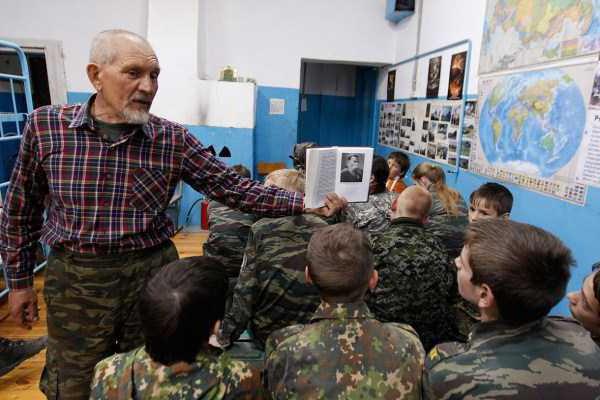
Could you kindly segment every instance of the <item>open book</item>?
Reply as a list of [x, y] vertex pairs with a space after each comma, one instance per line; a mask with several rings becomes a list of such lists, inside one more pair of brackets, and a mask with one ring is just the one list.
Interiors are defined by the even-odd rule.
[[331, 147], [308, 149], [306, 158], [305, 207], [310, 208], [322, 207], [327, 193], [333, 192], [344, 197], [350, 202], [364, 202], [368, 199], [373, 153], [373, 149], [369, 147]]

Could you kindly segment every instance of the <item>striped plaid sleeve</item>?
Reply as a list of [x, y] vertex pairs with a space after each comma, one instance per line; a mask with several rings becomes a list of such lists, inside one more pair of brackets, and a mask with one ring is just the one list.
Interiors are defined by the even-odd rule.
[[36, 245], [43, 222], [43, 200], [48, 188], [42, 175], [37, 169], [38, 165], [35, 154], [36, 141], [32, 125], [38, 125], [36, 114], [32, 114], [24, 129], [19, 154], [14, 167], [0, 218], [0, 254], [5, 267], [8, 289], [21, 289], [33, 287], [33, 271], [36, 262], [35, 257]]
[[240, 209], [241, 211], [266, 216], [275, 217], [303, 213], [304, 194], [296, 193], [273, 187], [266, 187], [258, 182], [250, 179], [242, 178], [209, 153], [196, 138], [186, 131], [184, 135], [184, 155], [182, 176], [185, 182], [197, 190], [204, 193], [210, 198], [221, 202], [232, 208]]

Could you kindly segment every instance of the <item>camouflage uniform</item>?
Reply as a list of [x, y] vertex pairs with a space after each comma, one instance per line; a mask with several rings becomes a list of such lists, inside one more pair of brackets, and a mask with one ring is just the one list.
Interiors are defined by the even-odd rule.
[[411, 325], [418, 333], [426, 350], [439, 342], [453, 337], [452, 321], [449, 300], [453, 283], [455, 278], [449, 267], [448, 257], [439, 240], [425, 230], [422, 224], [413, 219], [405, 218], [394, 219], [389, 228], [380, 234], [371, 236], [376, 269], [379, 273], [379, 282], [376, 288], [366, 296], [367, 303], [377, 319], [386, 322], [401, 322]]
[[427, 399], [497, 399], [501, 398], [520, 399], [600, 399], [600, 351], [584, 329], [575, 321], [560, 317], [547, 317], [516, 327], [497, 321], [480, 323], [473, 328], [468, 344], [446, 343], [436, 346], [429, 354], [425, 363], [424, 393]]
[[46, 355], [46, 363], [40, 382], [40, 388], [49, 399], [87, 399], [94, 367], [98, 361], [116, 352], [126, 352], [143, 344], [140, 321], [137, 310], [139, 292], [151, 275], [162, 266], [178, 258], [177, 250], [170, 240], [163, 244], [149, 249], [99, 257], [91, 254], [81, 254], [55, 249], [49, 254], [44, 289], [44, 297], [47, 307], [48, 349]]
[[[435, 191], [432, 191], [433, 202], [430, 214], [430, 219], [425, 229], [439, 238], [448, 254], [450, 263], [449, 268], [456, 273], [454, 259], [459, 256], [463, 246], [466, 229], [468, 225], [468, 209], [463, 198], [460, 197], [458, 205], [458, 215], [454, 216], [447, 215], [440, 200]], [[455, 330], [454, 339], [461, 341], [465, 341], [474, 324], [478, 322], [479, 313], [477, 308], [462, 298], [458, 292], [456, 281], [451, 291], [452, 295], [453, 310]]]
[[179, 363], [169, 366], [165, 366], [153, 361], [143, 347], [126, 353], [117, 354], [101, 361], [96, 366], [91, 391], [91, 399], [229, 399], [238, 398], [257, 399], [264, 398], [260, 371], [241, 361], [233, 360], [228, 354], [212, 348], [199, 353], [194, 364]]
[[464, 199], [460, 196], [457, 207], [458, 211], [458, 215], [448, 215], [444, 208], [442, 203], [436, 191], [431, 189], [432, 201], [432, 205], [429, 214], [429, 220], [427, 226], [428, 230], [438, 236], [448, 251], [449, 255], [452, 259], [458, 256], [463, 246], [464, 236], [468, 222], [468, 209]]
[[244, 213], [240, 211], [232, 209], [216, 201], [210, 201], [209, 206], [209, 236], [203, 247], [203, 254], [217, 259], [226, 267], [228, 278], [234, 278], [238, 276], [250, 228], [254, 222], [258, 219], [255, 215]]
[[307, 262], [305, 257], [308, 243], [314, 231], [328, 224], [322, 219], [313, 215], [301, 215], [279, 218], [263, 218], [252, 226], [245, 253], [245, 260], [234, 293], [232, 306], [227, 312], [222, 325], [219, 341], [224, 344], [235, 341], [248, 325], [257, 345], [262, 349], [269, 333], [289, 325], [307, 322], [319, 304], [320, 298], [316, 287], [305, 282], [304, 272]]
[[375, 320], [364, 302], [337, 304], [321, 303], [309, 324], [289, 326], [272, 334], [267, 343], [267, 359], [268, 387], [273, 397], [279, 399], [287, 398], [354, 399], [362, 398], [377, 399], [420, 399], [424, 351], [413, 329], [409, 325], [391, 323], [385, 324]]
[[353, 224], [356, 228], [370, 232], [380, 232], [386, 229], [390, 223], [390, 213], [391, 205], [398, 195], [397, 193], [384, 192], [384, 193], [373, 194], [369, 195], [367, 202], [359, 203], [350, 203], [342, 215], [342, 219]]

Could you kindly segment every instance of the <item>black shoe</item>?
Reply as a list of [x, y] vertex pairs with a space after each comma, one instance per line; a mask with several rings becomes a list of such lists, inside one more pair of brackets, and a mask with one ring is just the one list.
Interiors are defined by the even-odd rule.
[[45, 348], [47, 344], [47, 336], [44, 336], [37, 339], [29, 341], [21, 340], [9, 340], [5, 338], [0, 338], [0, 376], [3, 376], [27, 359], [33, 356]]

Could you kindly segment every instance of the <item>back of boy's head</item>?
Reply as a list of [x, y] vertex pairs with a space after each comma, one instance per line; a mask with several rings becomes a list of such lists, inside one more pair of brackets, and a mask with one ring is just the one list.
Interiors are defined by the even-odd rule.
[[265, 179], [265, 186], [274, 186], [293, 192], [304, 193], [305, 187], [305, 179], [303, 174], [299, 170], [293, 169], [280, 169], [269, 173]]
[[244, 165], [240, 164], [235, 164], [237, 165], [234, 165], [230, 168], [233, 170], [239, 175], [245, 178], [250, 178], [251, 176], [251, 174], [249, 170]]
[[408, 156], [404, 153], [399, 151], [395, 151], [388, 154], [388, 160], [390, 159], [396, 162], [400, 168], [401, 172], [401, 177], [403, 178], [406, 174], [410, 167], [410, 160]]
[[382, 157], [378, 155], [374, 155], [372, 163], [372, 170], [371, 174], [374, 178], [375, 184], [375, 189], [373, 193], [381, 193], [386, 191], [386, 183], [389, 173], [389, 167], [386, 160]]
[[416, 219], [420, 221], [424, 221], [428, 215], [432, 204], [432, 196], [428, 191], [416, 185], [413, 185], [406, 188], [398, 197], [395, 201], [395, 211], [393, 211], [393, 218], [403, 217]]
[[223, 318], [228, 283], [224, 267], [214, 260], [207, 257], [191, 257], [172, 262], [161, 268], [147, 283], [140, 293], [139, 311], [145, 342], [145, 349], [153, 360], [164, 365], [170, 365], [180, 361], [193, 362], [201, 348], [208, 340], [215, 322]]
[[564, 296], [570, 276], [570, 269], [574, 262], [570, 250], [555, 236], [544, 230], [530, 225], [502, 219], [487, 219], [475, 221], [467, 227], [465, 242], [469, 256], [469, 264], [472, 271], [471, 282], [476, 285], [487, 284], [491, 289], [495, 299], [501, 319], [511, 324], [523, 324], [546, 316], [550, 311]]
[[368, 239], [365, 233], [354, 228], [352, 224], [343, 223], [324, 227], [313, 234], [309, 243], [307, 252], [308, 268], [312, 280], [319, 290], [322, 298], [326, 301], [344, 303], [355, 302], [362, 299], [368, 287], [369, 280], [373, 271], [373, 258]]
[[293, 154], [289, 157], [293, 160], [294, 168], [300, 171], [304, 171], [306, 167], [306, 153], [308, 149], [315, 148], [317, 147], [316, 143], [312, 142], [302, 142], [294, 145], [292, 153]]
[[485, 205], [496, 210], [498, 217], [506, 214], [510, 214], [513, 204], [513, 196], [509, 189], [502, 185], [494, 182], [487, 182], [471, 193], [470, 198], [470, 204], [474, 204], [483, 201]]

